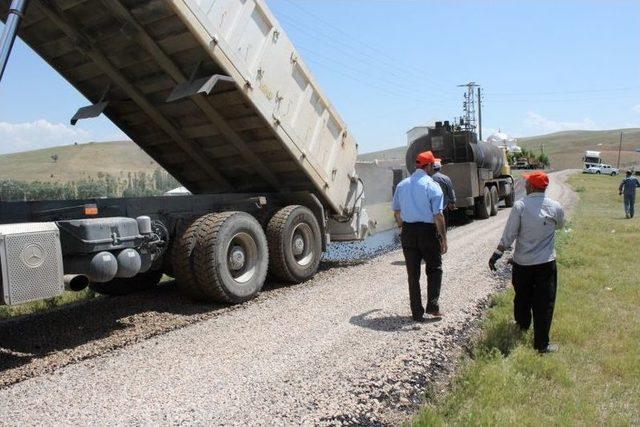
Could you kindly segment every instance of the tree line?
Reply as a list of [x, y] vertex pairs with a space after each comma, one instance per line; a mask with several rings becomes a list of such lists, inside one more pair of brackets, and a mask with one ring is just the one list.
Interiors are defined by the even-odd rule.
[[515, 166], [518, 160], [523, 159], [527, 160], [528, 167], [533, 168], [545, 168], [550, 166], [550, 160], [547, 154], [543, 152], [537, 155], [532, 151], [522, 148], [520, 152], [510, 152], [507, 154], [509, 163], [510, 165]]
[[0, 201], [64, 200], [112, 197], [134, 197], [157, 196], [181, 185], [172, 176], [162, 169], [158, 168], [153, 173], [141, 172], [129, 172], [126, 176], [116, 177], [109, 174], [99, 172], [96, 177], [91, 177], [75, 181], [63, 182], [24, 181], [7, 179], [0, 179]]

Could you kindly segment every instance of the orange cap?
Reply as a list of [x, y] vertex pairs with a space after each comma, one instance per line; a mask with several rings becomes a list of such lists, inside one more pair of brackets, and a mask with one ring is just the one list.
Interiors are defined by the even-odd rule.
[[429, 164], [433, 164], [435, 162], [435, 158], [432, 152], [430, 151], [426, 151], [419, 154], [418, 155], [416, 159], [416, 166], [421, 167], [423, 167]]
[[549, 183], [549, 178], [547, 174], [543, 172], [539, 171], [540, 172], [535, 172], [528, 174], [522, 175], [534, 188], [544, 190], [546, 189]]

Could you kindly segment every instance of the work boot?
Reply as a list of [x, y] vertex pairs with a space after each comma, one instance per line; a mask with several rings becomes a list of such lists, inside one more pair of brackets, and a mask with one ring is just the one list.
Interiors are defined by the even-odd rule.
[[439, 318], [443, 317], [443, 313], [441, 311], [437, 310], [430, 310], [425, 313], [428, 314], [434, 317]]
[[537, 351], [541, 354], [550, 353], [554, 353], [558, 351], [559, 350], [559, 346], [556, 344], [549, 343], [546, 348], [542, 349], [540, 349]]

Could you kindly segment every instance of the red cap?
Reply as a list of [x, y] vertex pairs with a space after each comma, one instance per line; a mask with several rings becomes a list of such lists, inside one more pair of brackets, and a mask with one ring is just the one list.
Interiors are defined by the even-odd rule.
[[546, 189], [549, 183], [549, 178], [547, 174], [539, 171], [540, 172], [534, 172], [530, 174], [526, 174], [522, 176], [534, 187], [534, 188], [544, 190]]
[[435, 162], [435, 158], [432, 152], [430, 151], [426, 151], [419, 154], [418, 155], [416, 159], [416, 166], [419, 167], [423, 167], [429, 164], [433, 164]]

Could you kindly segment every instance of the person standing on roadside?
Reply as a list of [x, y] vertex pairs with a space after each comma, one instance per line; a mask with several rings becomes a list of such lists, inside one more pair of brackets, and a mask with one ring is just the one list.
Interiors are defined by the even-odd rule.
[[[416, 170], [412, 175], [399, 183], [394, 194], [393, 203], [394, 216], [398, 225], [401, 229], [401, 240], [408, 278], [410, 303], [413, 320], [420, 322], [425, 320], [423, 316], [426, 313], [436, 317], [441, 317], [439, 302], [442, 278], [442, 257], [447, 251], [446, 228], [443, 213], [443, 193], [440, 187], [429, 175], [434, 173], [433, 167], [435, 158], [430, 150], [419, 154], [416, 160]], [[420, 269], [422, 259], [426, 264], [427, 286], [427, 304], [425, 309], [422, 303], [420, 283]]]
[[634, 214], [634, 209], [636, 192], [636, 188], [640, 187], [640, 183], [636, 177], [632, 176], [632, 171], [627, 169], [625, 178], [622, 181], [619, 187], [619, 195], [623, 195], [623, 199], [625, 214], [626, 218], [633, 218]]
[[451, 225], [452, 219], [451, 214], [456, 208], [456, 199], [455, 192], [452, 181], [449, 176], [446, 175], [441, 172], [442, 161], [436, 157], [433, 168], [434, 172], [430, 177], [437, 183], [438, 183], [443, 193], [444, 200], [443, 201], [443, 206], [445, 221], [446, 225]]
[[513, 254], [512, 283], [515, 291], [514, 304], [514, 313], [515, 321], [522, 330], [528, 330], [533, 316], [534, 336], [534, 348], [541, 353], [556, 352], [559, 346], [549, 343], [549, 335], [556, 297], [557, 277], [555, 242], [555, 231], [564, 226], [564, 212], [561, 204], [544, 195], [550, 179], [543, 171], [525, 175], [527, 196], [514, 204], [499, 244], [489, 261], [489, 266], [492, 271], [496, 270], [496, 263], [515, 240], [516, 244]]

